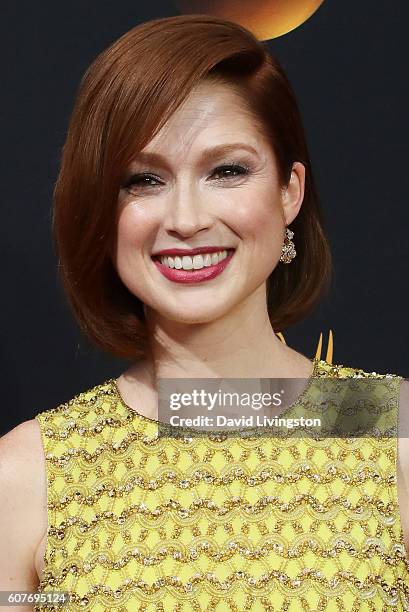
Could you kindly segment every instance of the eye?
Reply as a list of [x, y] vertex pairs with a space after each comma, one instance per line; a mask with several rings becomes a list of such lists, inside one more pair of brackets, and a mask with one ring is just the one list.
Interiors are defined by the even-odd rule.
[[[156, 176], [150, 173], [145, 172], [143, 173], [134, 174], [127, 179], [122, 186], [122, 188], [130, 192], [140, 190], [144, 188], [153, 188], [161, 185], [160, 179]], [[249, 174], [249, 167], [236, 163], [230, 163], [221, 165], [215, 168], [211, 176], [218, 180], [233, 179], [239, 176]]]
[[216, 180], [220, 180], [232, 178], [236, 178], [237, 176], [244, 175], [248, 174], [249, 168], [240, 164], [234, 163], [229, 164], [224, 164], [215, 168], [215, 169], [212, 175], [214, 177], [216, 174]]
[[[122, 186], [122, 188], [129, 190], [140, 188], [149, 187], [155, 187], [161, 184], [158, 178], [151, 174], [147, 173], [141, 173], [139, 174], [135, 174], [129, 177]], [[154, 185], [151, 181], [155, 181]]]

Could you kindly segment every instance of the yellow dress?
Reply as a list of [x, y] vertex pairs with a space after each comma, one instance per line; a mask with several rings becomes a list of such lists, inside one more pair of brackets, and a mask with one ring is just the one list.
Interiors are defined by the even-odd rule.
[[[397, 440], [395, 436], [356, 438], [231, 437], [157, 437], [158, 422], [138, 414], [124, 403], [112, 378], [59, 406], [35, 415], [40, 425], [47, 467], [48, 525], [44, 572], [39, 587], [39, 592], [67, 591], [71, 602], [59, 608], [39, 603], [34, 610], [101, 610], [185, 612], [190, 611], [361, 611], [409, 610], [409, 561], [403, 542], [396, 481]], [[314, 377], [377, 379], [378, 401], [387, 404], [392, 425], [398, 414], [399, 387], [403, 377], [393, 374], [379, 374], [315, 359], [312, 378], [295, 405], [308, 401], [308, 390]]]

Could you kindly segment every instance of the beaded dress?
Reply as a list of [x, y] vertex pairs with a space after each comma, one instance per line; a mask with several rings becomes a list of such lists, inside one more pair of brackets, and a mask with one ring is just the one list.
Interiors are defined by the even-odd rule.
[[[68, 591], [71, 601], [61, 608], [39, 603], [34, 610], [112, 610], [149, 612], [226, 611], [370, 611], [409, 610], [409, 559], [404, 546], [397, 492], [397, 440], [395, 436], [354, 438], [231, 437], [158, 437], [158, 422], [139, 414], [125, 404], [112, 378], [57, 407], [37, 414], [46, 458], [48, 507], [48, 526], [43, 575], [39, 587], [39, 592]], [[308, 401], [310, 383], [315, 377], [377, 379], [377, 400], [388, 406], [391, 425], [398, 419], [400, 375], [370, 373], [316, 358], [309, 383], [296, 402], [297, 407]]]

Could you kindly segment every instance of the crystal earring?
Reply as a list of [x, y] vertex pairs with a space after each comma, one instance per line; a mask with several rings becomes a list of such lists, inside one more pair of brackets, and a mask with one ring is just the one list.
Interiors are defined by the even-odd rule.
[[282, 247], [282, 252], [280, 257], [280, 261], [287, 264], [291, 263], [292, 259], [296, 256], [295, 246], [293, 241], [291, 240], [294, 235], [293, 231], [286, 228], [285, 230], [284, 243]]

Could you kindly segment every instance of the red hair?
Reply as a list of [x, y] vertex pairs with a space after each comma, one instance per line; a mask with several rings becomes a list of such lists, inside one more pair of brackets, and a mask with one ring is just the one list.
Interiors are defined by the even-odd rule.
[[280, 65], [269, 53], [265, 45], [244, 28], [232, 22], [206, 15], [184, 15], [148, 21], [131, 29], [97, 57], [82, 78], [71, 117], [54, 194], [53, 229], [61, 279], [69, 304], [83, 332], [99, 347], [119, 357], [136, 361], [145, 355], [148, 339], [142, 302], [123, 285], [112, 263], [116, 237], [118, 193], [124, 172], [135, 154], [145, 147], [197, 84], [206, 79], [222, 80], [242, 93], [249, 109], [268, 135], [275, 153], [282, 186], [288, 183], [293, 162], [302, 162], [306, 169], [304, 202], [292, 225], [297, 255], [290, 265], [279, 263], [267, 281], [267, 306], [273, 330], [280, 331], [305, 318], [328, 288], [331, 270], [331, 254], [323, 228], [322, 212], [318, 202], [302, 123], [293, 91]]

